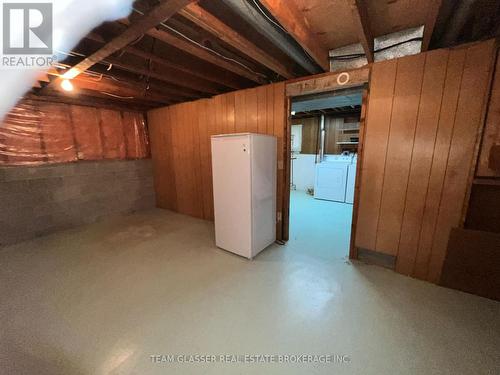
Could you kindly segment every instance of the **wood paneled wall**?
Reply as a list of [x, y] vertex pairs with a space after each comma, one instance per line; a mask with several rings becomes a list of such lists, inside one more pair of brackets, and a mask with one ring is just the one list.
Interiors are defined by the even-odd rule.
[[479, 177], [500, 177], [500, 147], [500, 52], [498, 52], [491, 93], [488, 106], [485, 128], [483, 137], [479, 162], [476, 175]]
[[[465, 205], [477, 156], [477, 146], [483, 123], [496, 43], [488, 41], [453, 49], [437, 50], [413, 56], [376, 63], [371, 66], [370, 87], [364, 125], [363, 153], [360, 159], [361, 177], [357, 184], [359, 189], [355, 239], [354, 246], [396, 256], [396, 270], [401, 273], [438, 283], [451, 229], [462, 225]], [[213, 212], [210, 149], [210, 136], [215, 133], [254, 132], [277, 135], [279, 144], [278, 167], [278, 210], [286, 218], [288, 209], [285, 162], [288, 135], [285, 91], [298, 85], [295, 81], [289, 84], [281, 83], [249, 89], [151, 111], [148, 115], [158, 206], [208, 220], [213, 220]], [[278, 238], [287, 237], [287, 223], [278, 222]], [[368, 77], [367, 69], [360, 69], [364, 76]], [[302, 86], [309, 86], [306, 79]]]
[[479, 130], [481, 129], [493, 62], [494, 41], [487, 42], [450, 50], [437, 50], [426, 53], [378, 63], [372, 66], [369, 101], [367, 113], [359, 199], [359, 208], [355, 243], [357, 247], [373, 250], [396, 257], [396, 268], [398, 272], [434, 282], [439, 281], [451, 229], [462, 224], [464, 203], [469, 187]]
[[[242, 90], [205, 99], [171, 106], [149, 112], [148, 117], [154, 166], [155, 184], [158, 206], [207, 220], [213, 220], [213, 199], [210, 142], [210, 135], [249, 132], [275, 135], [278, 139], [278, 191], [277, 212], [283, 212], [284, 188], [284, 164], [285, 146], [284, 141], [286, 120], [284, 82], [251, 89]], [[282, 238], [282, 224], [280, 220], [277, 224], [277, 237]]]

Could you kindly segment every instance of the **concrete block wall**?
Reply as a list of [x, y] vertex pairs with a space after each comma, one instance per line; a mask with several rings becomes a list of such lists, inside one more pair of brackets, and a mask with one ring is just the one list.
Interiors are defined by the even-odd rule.
[[0, 167], [0, 246], [14, 243], [84, 224], [91, 223], [112, 215], [123, 214], [155, 207], [155, 195], [153, 185], [152, 164], [150, 158], [140, 160], [124, 160], [84, 162], [26, 167]]

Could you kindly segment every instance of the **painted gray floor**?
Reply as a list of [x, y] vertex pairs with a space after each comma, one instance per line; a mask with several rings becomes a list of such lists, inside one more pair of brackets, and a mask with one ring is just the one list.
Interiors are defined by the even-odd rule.
[[[346, 262], [347, 238], [339, 218], [350, 213], [324, 212], [325, 205], [318, 206], [319, 215], [299, 211], [318, 202], [295, 200], [292, 210], [292, 239], [287, 246], [274, 245], [250, 261], [214, 248], [212, 223], [160, 210], [154, 210], [70, 230], [0, 250], [0, 374], [93, 374], [136, 374], [475, 374], [500, 374], [500, 303], [411, 279], [379, 267]], [[196, 364], [152, 362], [150, 356], [163, 354], [282, 354], [335, 354], [348, 356], [350, 362], [329, 364], [315, 363], [276, 364], [220, 363]], [[319, 230], [323, 226], [330, 228], [329, 234]], [[301, 222], [308, 233], [298, 231]]]

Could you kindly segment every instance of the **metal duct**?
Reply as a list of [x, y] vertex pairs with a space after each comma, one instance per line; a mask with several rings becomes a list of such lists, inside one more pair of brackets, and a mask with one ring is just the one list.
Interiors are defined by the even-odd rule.
[[256, 30], [262, 34], [287, 55], [311, 74], [319, 73], [323, 71], [313, 63], [301, 48], [289, 40], [287, 35], [285, 35], [283, 31], [279, 30], [274, 26], [269, 21], [261, 12], [256, 9], [245, 0], [221, 0], [240, 16], [253, 26]]
[[321, 163], [324, 159], [325, 151], [325, 130], [326, 132], [325, 125], [325, 116], [323, 115], [321, 115], [320, 120], [320, 154], [319, 152], [320, 157], [320, 161]]

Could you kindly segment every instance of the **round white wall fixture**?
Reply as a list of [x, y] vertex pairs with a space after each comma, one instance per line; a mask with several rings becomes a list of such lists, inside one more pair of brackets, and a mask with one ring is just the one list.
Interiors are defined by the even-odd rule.
[[350, 77], [349, 73], [345, 72], [341, 73], [340, 73], [337, 78], [337, 83], [340, 85], [344, 85], [348, 83], [350, 79]]

